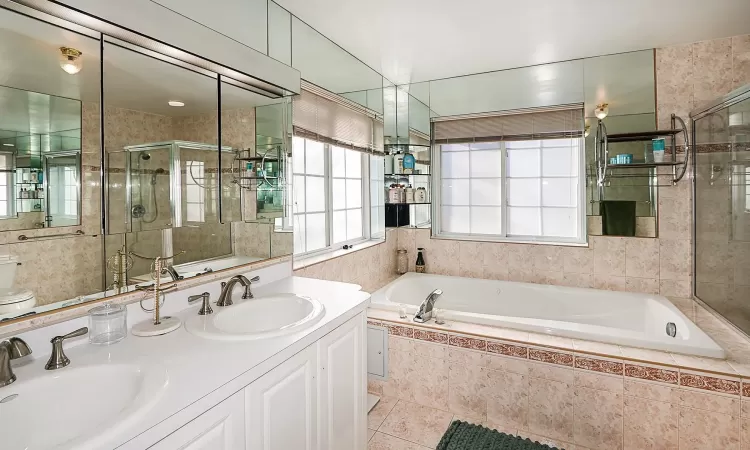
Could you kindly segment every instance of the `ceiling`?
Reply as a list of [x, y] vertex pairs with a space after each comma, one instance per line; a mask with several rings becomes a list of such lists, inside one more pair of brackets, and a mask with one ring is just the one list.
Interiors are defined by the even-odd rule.
[[746, 0], [597, 0], [528, 0], [524, 1], [492, 0], [277, 0], [277, 2], [392, 81], [400, 84], [601, 55], [631, 51], [750, 33], [750, 1]]
[[[0, 130], [28, 133], [45, 133], [80, 127], [80, 102], [100, 102], [99, 41], [0, 8], [0, 74]], [[106, 105], [168, 116], [182, 116], [206, 113], [217, 109], [217, 85], [215, 79], [106, 43], [104, 51], [104, 84]], [[230, 85], [224, 85], [222, 92], [222, 107], [227, 109], [248, 108], [277, 102], [270, 99]], [[83, 52], [83, 68], [77, 75], [69, 75], [60, 68], [58, 59], [60, 46], [73, 47]], [[182, 108], [171, 107], [166, 103], [171, 100], [177, 100], [186, 103]]]

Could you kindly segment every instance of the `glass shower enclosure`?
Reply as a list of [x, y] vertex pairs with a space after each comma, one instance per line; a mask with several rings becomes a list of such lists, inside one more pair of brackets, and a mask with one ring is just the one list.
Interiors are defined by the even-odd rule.
[[693, 208], [693, 280], [695, 297], [707, 305], [745, 333], [750, 335], [750, 84], [690, 113], [695, 144]]

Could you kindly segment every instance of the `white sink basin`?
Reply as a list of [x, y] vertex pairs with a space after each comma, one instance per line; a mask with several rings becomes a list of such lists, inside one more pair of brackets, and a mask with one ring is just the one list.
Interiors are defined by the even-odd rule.
[[81, 450], [102, 448], [104, 442], [129, 426], [156, 403], [167, 384], [167, 375], [163, 369], [145, 372], [137, 366], [118, 364], [69, 367], [41, 374], [37, 377], [24, 380], [19, 376], [16, 382], [0, 389], [0, 447], [4, 450], [71, 449]]
[[315, 324], [323, 317], [325, 308], [318, 300], [294, 294], [274, 294], [241, 301], [227, 307], [213, 307], [214, 314], [203, 316], [194, 316], [187, 320], [185, 326], [190, 333], [205, 338], [223, 340], [251, 340], [268, 338], [280, 336], [303, 330]]

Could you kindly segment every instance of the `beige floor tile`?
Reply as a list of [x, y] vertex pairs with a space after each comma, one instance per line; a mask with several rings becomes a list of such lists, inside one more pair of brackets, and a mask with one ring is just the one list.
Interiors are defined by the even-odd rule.
[[451, 423], [454, 414], [448, 412], [403, 401], [399, 401], [379, 428], [380, 432], [429, 447], [435, 447]]
[[371, 440], [374, 435], [375, 435], [376, 431], [371, 429], [368, 429], [367, 432], [367, 438], [368, 442]]
[[376, 432], [369, 442], [368, 446], [368, 450], [429, 450], [429, 447], [425, 447], [399, 438], [382, 433]]
[[389, 397], [381, 397], [380, 401], [376, 405], [368, 414], [368, 428], [374, 430], [378, 430], [387, 416], [395, 406], [398, 400], [397, 398]]

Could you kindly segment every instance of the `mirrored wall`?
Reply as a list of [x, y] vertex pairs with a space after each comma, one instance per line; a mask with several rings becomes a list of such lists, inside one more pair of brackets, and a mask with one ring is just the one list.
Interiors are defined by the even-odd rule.
[[[0, 51], [6, 56], [0, 71], [0, 228], [3, 237], [0, 252], [0, 320], [10, 320], [121, 293], [154, 283], [157, 278], [164, 284], [258, 261], [292, 254], [293, 234], [289, 219], [291, 187], [286, 174], [290, 155], [292, 105], [289, 93], [299, 91], [299, 86], [273, 87], [274, 79], [248, 85], [249, 76], [229, 77], [221, 67], [214, 71], [198, 57], [179, 59], [181, 52], [162, 47], [170, 56], [61, 21], [57, 25], [0, 8]], [[152, 271], [156, 256], [166, 260], [167, 269], [158, 275]]]

